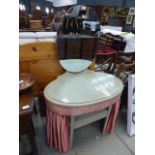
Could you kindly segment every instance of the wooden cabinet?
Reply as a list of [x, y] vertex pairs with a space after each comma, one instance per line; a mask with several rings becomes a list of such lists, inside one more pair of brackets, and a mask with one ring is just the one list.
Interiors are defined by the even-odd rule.
[[92, 60], [94, 58], [96, 47], [96, 37], [82, 37], [83, 35], [76, 37], [72, 38], [66, 37], [67, 35], [62, 38], [57, 37], [57, 50], [59, 58], [60, 59], [87, 59]]

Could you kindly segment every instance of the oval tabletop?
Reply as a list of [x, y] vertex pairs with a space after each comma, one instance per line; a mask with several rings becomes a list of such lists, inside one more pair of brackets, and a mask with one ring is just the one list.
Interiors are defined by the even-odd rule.
[[67, 106], [71, 107], [78, 106], [84, 106], [93, 104], [97, 103], [101, 101], [105, 101], [114, 97], [115, 97], [121, 93], [123, 89], [123, 84], [120, 79], [119, 79], [113, 75], [102, 72], [96, 72], [88, 70], [85, 71], [78, 74], [74, 74], [67, 72], [64, 74], [60, 76], [55, 80], [51, 82], [45, 87], [44, 92], [45, 99], [51, 103], [63, 106]]
[[92, 63], [92, 61], [81, 59], [69, 59], [65, 60], [60, 60], [60, 63], [63, 68], [67, 71], [73, 73], [78, 73], [83, 71], [87, 69]]

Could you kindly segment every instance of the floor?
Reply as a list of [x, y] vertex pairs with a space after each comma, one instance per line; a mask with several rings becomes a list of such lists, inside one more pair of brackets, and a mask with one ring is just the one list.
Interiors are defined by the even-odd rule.
[[[40, 155], [134, 155], [135, 153], [135, 138], [134, 136], [130, 137], [127, 135], [126, 130], [126, 110], [121, 110], [117, 118], [115, 129], [111, 135], [103, 135], [101, 132], [101, 125], [104, 120], [101, 120], [92, 124], [83, 127], [76, 130], [74, 136], [73, 146], [71, 150], [66, 153], [61, 153], [56, 150], [52, 148], [48, 148], [47, 144], [46, 143], [46, 137], [45, 133], [46, 129], [45, 123], [46, 124], [45, 118], [41, 118], [40, 116], [34, 116], [35, 127], [36, 131], [36, 141], [39, 154]], [[23, 152], [30, 152], [30, 148], [28, 146], [28, 142], [26, 137], [23, 137], [21, 142], [20, 145], [20, 155], [25, 155], [27, 154]]]

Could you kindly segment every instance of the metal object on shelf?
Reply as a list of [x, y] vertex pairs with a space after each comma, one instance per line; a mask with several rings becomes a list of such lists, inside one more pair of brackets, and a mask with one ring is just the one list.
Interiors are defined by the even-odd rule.
[[28, 73], [20, 73], [19, 78], [19, 93], [23, 93], [31, 90], [32, 87], [35, 82], [35, 79], [33, 75]]

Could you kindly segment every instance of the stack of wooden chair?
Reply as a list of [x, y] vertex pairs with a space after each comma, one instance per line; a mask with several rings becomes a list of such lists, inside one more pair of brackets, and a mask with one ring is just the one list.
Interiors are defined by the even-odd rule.
[[95, 67], [95, 71], [103, 71], [111, 74], [115, 74], [117, 77], [121, 79], [124, 84], [124, 89], [121, 98], [121, 107], [126, 108], [127, 104], [128, 85], [128, 76], [135, 73], [135, 51], [132, 51], [128, 53], [125, 53], [124, 50], [126, 44], [120, 36], [115, 36], [108, 33], [109, 34], [104, 34], [99, 38], [96, 52], [95, 61], [97, 67]]

